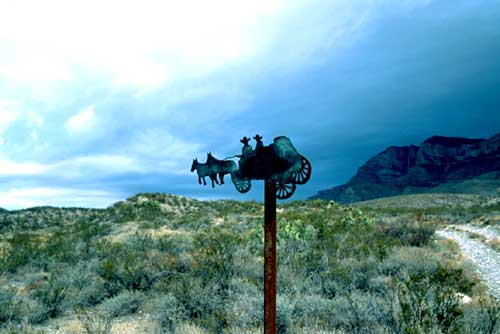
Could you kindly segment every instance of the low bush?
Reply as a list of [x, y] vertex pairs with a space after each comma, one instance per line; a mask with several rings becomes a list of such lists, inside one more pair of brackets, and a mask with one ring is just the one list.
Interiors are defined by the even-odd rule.
[[100, 310], [112, 317], [116, 317], [134, 313], [140, 308], [144, 301], [144, 297], [142, 293], [134, 291], [125, 290], [119, 294], [111, 298], [105, 300], [99, 307]]
[[16, 295], [16, 291], [14, 288], [4, 287], [0, 287], [0, 324], [2, 323], [9, 322], [16, 319], [19, 312], [19, 301]]
[[33, 293], [36, 300], [42, 305], [46, 308], [46, 318], [53, 318], [61, 314], [64, 309], [65, 305], [65, 299], [67, 295], [67, 286], [64, 280], [64, 276], [60, 273], [52, 273], [48, 280], [38, 287]]
[[84, 334], [110, 334], [111, 332], [112, 325], [110, 316], [104, 313], [100, 312], [96, 310], [90, 310], [83, 308], [75, 310], [77, 318], [81, 325]]
[[34, 328], [30, 325], [24, 322], [20, 323], [8, 323], [5, 327], [1, 333], [10, 334], [48, 334], [48, 331], [46, 331], [42, 329], [36, 329]]

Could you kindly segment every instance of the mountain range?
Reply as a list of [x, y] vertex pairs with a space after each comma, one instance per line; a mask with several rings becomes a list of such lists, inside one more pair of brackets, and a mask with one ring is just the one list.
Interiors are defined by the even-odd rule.
[[368, 160], [347, 183], [325, 190], [319, 191], [313, 198], [333, 200], [343, 203], [349, 203], [403, 194], [433, 192], [496, 194], [500, 191], [500, 133], [488, 139], [475, 139], [452, 137], [434, 136], [425, 140], [420, 146], [391, 146]]

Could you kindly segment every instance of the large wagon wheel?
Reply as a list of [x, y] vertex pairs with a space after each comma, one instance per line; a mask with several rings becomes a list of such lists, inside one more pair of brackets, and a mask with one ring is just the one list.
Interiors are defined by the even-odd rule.
[[306, 183], [310, 179], [311, 173], [312, 168], [310, 162], [305, 157], [301, 156], [301, 162], [302, 166], [299, 172], [293, 173], [293, 179], [295, 183], [301, 185]]
[[243, 193], [245, 193], [249, 191], [251, 187], [251, 183], [250, 179], [246, 178], [241, 179], [236, 176], [235, 173], [231, 173], [231, 179], [236, 188], [238, 192]]
[[296, 185], [294, 182], [288, 183], [282, 183], [278, 181], [276, 181], [276, 195], [278, 199], [287, 199], [291, 197], [292, 196], [296, 189]]

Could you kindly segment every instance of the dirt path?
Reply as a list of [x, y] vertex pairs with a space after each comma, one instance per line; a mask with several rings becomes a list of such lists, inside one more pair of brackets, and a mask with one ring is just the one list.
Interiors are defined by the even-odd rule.
[[435, 233], [439, 236], [455, 240], [459, 245], [464, 255], [468, 258], [475, 264], [480, 275], [490, 288], [494, 295], [500, 297], [500, 252], [494, 250], [486, 243], [480, 241], [480, 240], [470, 238], [468, 233], [473, 232], [471, 233], [479, 234], [487, 240], [500, 237], [498, 231], [488, 228], [483, 228], [465, 225], [448, 227]]

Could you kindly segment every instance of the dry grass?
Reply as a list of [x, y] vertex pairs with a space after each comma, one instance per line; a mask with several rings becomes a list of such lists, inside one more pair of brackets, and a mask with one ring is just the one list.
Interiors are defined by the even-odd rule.
[[481, 234], [473, 232], [466, 232], [469, 237], [469, 238], [480, 241], [481, 242], [485, 243], [487, 241], [487, 237]]
[[140, 227], [137, 222], [130, 222], [125, 224], [117, 225], [113, 230], [108, 236], [104, 237], [105, 238], [112, 242], [122, 242], [129, 238], [134, 236], [139, 233], [142, 235], [147, 235], [154, 238], [160, 238], [171, 235], [175, 233], [181, 233], [181, 230], [173, 230], [167, 227], [168, 226], [163, 226], [157, 229], [149, 228], [151, 229], [145, 229]]
[[493, 249], [500, 252], [500, 238], [492, 238], [488, 243], [492, 249]]
[[207, 332], [201, 328], [198, 327], [194, 325], [188, 324], [182, 324], [176, 328], [175, 333], [176, 334], [206, 334]]
[[395, 208], [424, 209], [424, 208], [459, 207], [466, 208], [481, 204], [485, 202], [485, 197], [479, 195], [467, 194], [441, 194], [437, 193], [435, 194], [422, 194], [404, 195], [377, 199], [356, 203], [355, 206], [377, 208], [381, 209], [388, 208], [394, 209]]

